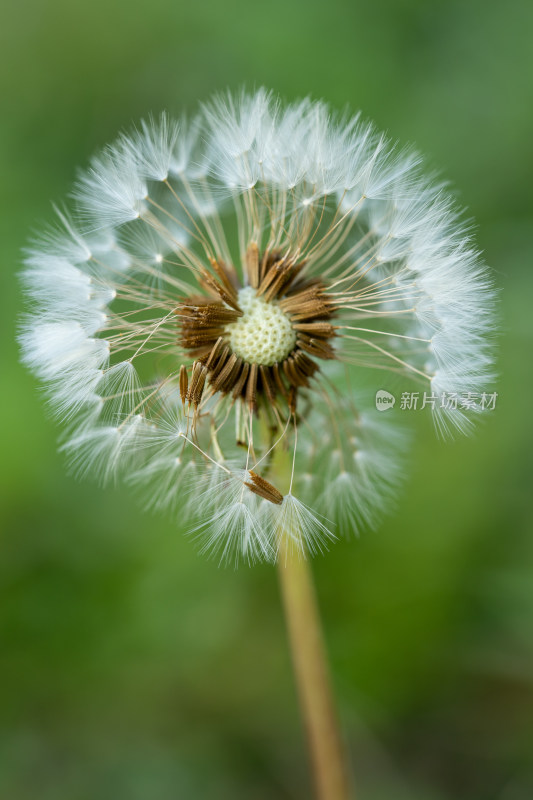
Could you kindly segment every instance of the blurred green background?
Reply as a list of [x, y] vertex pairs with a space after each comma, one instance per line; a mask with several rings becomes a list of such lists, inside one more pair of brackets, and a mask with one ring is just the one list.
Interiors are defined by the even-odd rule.
[[201, 557], [171, 520], [142, 514], [130, 493], [73, 481], [56, 451], [57, 426], [46, 418], [36, 382], [18, 365], [14, 331], [21, 304], [16, 274], [25, 240], [69, 191], [76, 167], [125, 126], [151, 111], [192, 109], [215, 89], [266, 84], [290, 99], [310, 93], [339, 107], [359, 108], [395, 138], [416, 143], [460, 190], [460, 198], [478, 222], [477, 238], [501, 288], [503, 314], [498, 408], [472, 439], [444, 445], [436, 441], [428, 421], [420, 414], [410, 476], [396, 512], [377, 531], [340, 544], [314, 564], [337, 692], [361, 800], [529, 800], [533, 795], [533, 702], [532, 337], [533, 5], [527, 0], [422, 1], [270, 0], [268, 4], [113, 0], [3, 0], [0, 36], [1, 130], [0, 134], [2, 283], [0, 323], [2, 422], [0, 580], [0, 799], [5, 800], [172, 800], [176, 798], [293, 799], [310, 797], [308, 769], [273, 567], [222, 569]]

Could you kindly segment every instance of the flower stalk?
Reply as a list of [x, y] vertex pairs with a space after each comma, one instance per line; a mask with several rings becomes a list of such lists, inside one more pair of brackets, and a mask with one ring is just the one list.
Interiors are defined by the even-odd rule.
[[310, 562], [289, 546], [282, 544], [278, 564], [278, 572], [295, 676], [301, 709], [305, 725], [317, 796], [318, 800], [348, 800], [354, 796], [350, 789], [347, 759], [337, 716], [317, 603]]

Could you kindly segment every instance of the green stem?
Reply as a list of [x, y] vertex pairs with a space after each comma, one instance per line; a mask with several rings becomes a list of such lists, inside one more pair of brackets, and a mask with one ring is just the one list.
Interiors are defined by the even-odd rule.
[[317, 797], [321, 800], [347, 800], [353, 797], [349, 787], [347, 763], [336, 714], [324, 643], [309, 560], [293, 552], [287, 547], [282, 546], [278, 562], [279, 577], [295, 675], [302, 712], [305, 723], [311, 760], [315, 779]]

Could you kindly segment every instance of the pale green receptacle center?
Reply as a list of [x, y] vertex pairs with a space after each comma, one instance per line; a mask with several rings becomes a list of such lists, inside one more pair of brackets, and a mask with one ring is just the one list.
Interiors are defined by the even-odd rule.
[[268, 302], [256, 294], [256, 290], [251, 287], [245, 287], [238, 292], [238, 304], [244, 314], [237, 321], [227, 325], [225, 329], [229, 345], [235, 354], [247, 362], [265, 366], [271, 366], [284, 360], [294, 348], [296, 341], [296, 333], [293, 329], [289, 318], [275, 302]]

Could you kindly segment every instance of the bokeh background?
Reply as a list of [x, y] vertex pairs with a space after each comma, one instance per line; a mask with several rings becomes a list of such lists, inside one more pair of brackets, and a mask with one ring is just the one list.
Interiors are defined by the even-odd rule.
[[165, 0], [90, 0], [3, 0], [0, 31], [1, 310], [0, 621], [0, 797], [9, 800], [166, 800], [186, 798], [294, 800], [312, 795], [274, 568], [223, 569], [199, 556], [174, 520], [142, 514], [130, 493], [73, 481], [56, 451], [57, 426], [46, 418], [36, 382], [18, 365], [14, 331], [21, 304], [16, 277], [22, 247], [33, 229], [51, 217], [51, 201], [61, 200], [93, 150], [148, 112], [192, 110], [214, 90], [266, 84], [290, 100], [309, 93], [338, 107], [358, 108], [401, 142], [415, 142], [457, 187], [478, 224], [477, 238], [503, 292], [497, 409], [473, 439], [442, 445], [423, 414], [412, 417], [417, 432], [407, 484], [396, 511], [378, 530], [337, 546], [313, 563], [343, 723], [362, 800], [529, 800], [533, 795], [533, 605], [532, 432], [533, 6], [529, 1], [452, 0], [430, 3], [414, 0], [271, 0], [267, 3]]

